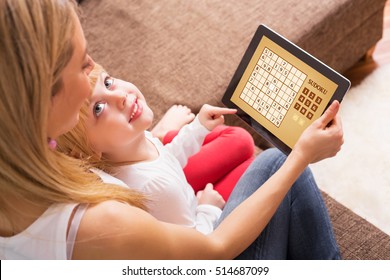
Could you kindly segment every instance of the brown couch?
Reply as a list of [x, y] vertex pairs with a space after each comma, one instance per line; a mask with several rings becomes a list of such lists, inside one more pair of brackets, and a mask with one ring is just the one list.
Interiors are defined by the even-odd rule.
[[[205, 103], [221, 106], [221, 98], [247, 46], [259, 24], [263, 23], [280, 33], [338, 71], [343, 72], [359, 60], [382, 37], [382, 23], [385, 0], [256, 0], [235, 1], [231, 0], [195, 1], [185, 0], [167, 1], [144, 0], [140, 1], [122, 0], [84, 0], [81, 5], [84, 20], [83, 25], [88, 42], [90, 54], [113, 75], [130, 81], [137, 85], [145, 95], [158, 120], [172, 104], [184, 104], [196, 111]], [[350, 259], [390, 259], [390, 237], [347, 209], [324, 193], [343, 258]], [[258, 146], [264, 149], [270, 146], [240, 120], [235, 116], [227, 118], [228, 123], [245, 127], [252, 133]]]

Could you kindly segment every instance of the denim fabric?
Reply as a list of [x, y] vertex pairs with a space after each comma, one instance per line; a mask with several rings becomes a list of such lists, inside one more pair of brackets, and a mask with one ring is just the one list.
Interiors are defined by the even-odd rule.
[[[260, 235], [237, 259], [340, 259], [340, 253], [336, 242], [328, 213], [320, 192], [309, 168], [307, 168], [293, 185], [269, 223]], [[243, 175], [232, 192], [230, 197], [216, 226], [238, 205], [249, 196], [279, 169], [287, 157], [276, 149], [268, 149], [259, 155]]]

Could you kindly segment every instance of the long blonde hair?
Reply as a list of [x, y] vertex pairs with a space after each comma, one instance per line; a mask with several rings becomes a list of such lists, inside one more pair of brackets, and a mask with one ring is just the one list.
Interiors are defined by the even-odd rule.
[[142, 195], [118, 186], [103, 184], [96, 175], [87, 171], [88, 166], [82, 161], [67, 156], [57, 151], [52, 151], [48, 148], [46, 127], [51, 98], [62, 86], [61, 73], [73, 54], [72, 40], [75, 27], [75, 12], [77, 4], [69, 0], [0, 0], [0, 9], [0, 136], [0, 221], [12, 222], [7, 219], [7, 213], [17, 210], [7, 200], [11, 197], [42, 206], [48, 206], [54, 203], [96, 203], [111, 199], [123, 201], [142, 208], [144, 199]]

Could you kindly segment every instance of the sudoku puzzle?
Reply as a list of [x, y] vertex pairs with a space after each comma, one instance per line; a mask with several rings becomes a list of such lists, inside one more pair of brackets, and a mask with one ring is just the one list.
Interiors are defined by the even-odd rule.
[[322, 99], [314, 93], [306, 88], [302, 92], [295, 103], [292, 103], [298, 94], [307, 76], [306, 74], [285, 60], [272, 50], [265, 47], [262, 53], [254, 68], [250, 77], [246, 84], [244, 89], [240, 96], [241, 99], [256, 110], [277, 127], [280, 126], [288, 110], [292, 107], [302, 115], [311, 120]]

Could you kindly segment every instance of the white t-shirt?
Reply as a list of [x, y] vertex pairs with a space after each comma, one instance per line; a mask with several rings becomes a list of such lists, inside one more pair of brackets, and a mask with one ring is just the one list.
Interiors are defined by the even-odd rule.
[[[30, 259], [39, 260], [51, 260], [53, 259], [64, 260], [72, 258], [73, 248], [80, 222], [89, 204], [68, 203], [70, 204], [54, 204], [47, 209], [44, 213], [25, 230], [11, 237], [0, 237], [0, 260], [26, 260]], [[101, 177], [104, 182], [128, 187], [123, 182], [100, 170], [94, 169], [92, 171]], [[70, 221], [72, 213], [74, 213], [73, 219]]]
[[71, 258], [75, 236], [77, 232], [80, 220], [84, 212], [85, 206], [75, 220], [75, 216], [72, 223], [73, 229], [69, 234], [71, 238], [67, 237], [67, 231], [70, 217], [73, 211], [78, 204], [55, 204], [50, 207], [33, 223], [25, 230], [11, 237], [0, 237], [0, 259], [24, 260], [29, 259], [43, 260], [60, 259], [64, 260]]
[[203, 233], [208, 234], [212, 232], [214, 223], [220, 216], [222, 211], [217, 206], [203, 204], [198, 206], [194, 191], [187, 181], [183, 169], [186, 164], [189, 157], [199, 151], [205, 137], [209, 132], [196, 118], [193, 122], [183, 127], [171, 143], [164, 146], [158, 139], [153, 137], [150, 132], [145, 132], [147, 137], [155, 146], [158, 151], [159, 155], [156, 160], [138, 163], [119, 167], [114, 175], [130, 187], [145, 193], [151, 198], [151, 203], [148, 205], [150, 213], [159, 220], [162, 221], [194, 228]]

